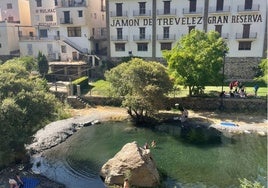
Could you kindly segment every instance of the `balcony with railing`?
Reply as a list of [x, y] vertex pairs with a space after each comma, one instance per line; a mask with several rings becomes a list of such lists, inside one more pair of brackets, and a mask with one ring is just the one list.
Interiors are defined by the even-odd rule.
[[27, 41], [49, 41], [60, 40], [60, 37], [55, 35], [51, 35], [46, 37], [38, 36], [19, 36], [19, 40], [20, 42]]
[[64, 18], [60, 18], [60, 24], [73, 24], [73, 19], [71, 18], [68, 19]]
[[128, 11], [124, 11], [120, 12], [121, 11], [117, 12], [119, 11], [110, 11], [110, 17], [128, 17]]
[[254, 4], [250, 7], [246, 7], [243, 5], [239, 5], [237, 8], [237, 12], [241, 13], [244, 12], [253, 12], [251, 11], [256, 12], [258, 12], [260, 9], [260, 4]]
[[223, 9], [218, 9], [215, 7], [209, 7], [208, 13], [209, 12], [211, 14], [218, 14], [229, 13], [231, 10], [230, 6], [225, 6], [223, 7], [221, 8]]
[[203, 13], [203, 8], [196, 8], [196, 10], [191, 10], [188, 8], [183, 8], [183, 14], [188, 15], [202, 15]]
[[175, 16], [177, 12], [177, 10], [175, 9], [160, 9], [158, 10], [157, 11], [157, 16]]
[[141, 10], [134, 10], [133, 12], [133, 16], [140, 17], [147, 17], [151, 16], [151, 10], [139, 11]]
[[239, 40], [243, 40], [248, 41], [255, 40], [257, 37], [257, 32], [252, 32], [248, 33], [247, 34], [245, 33], [236, 33], [236, 39]]
[[133, 35], [133, 41], [139, 41], [143, 42], [144, 41], [150, 41], [151, 39], [151, 35]]
[[175, 41], [176, 39], [176, 35], [174, 34], [158, 34], [157, 36], [157, 40], [164, 41]]
[[71, 7], [86, 7], [87, 5], [86, 0], [63, 0], [59, 3], [58, 7], [66, 8]]
[[112, 36], [111, 37], [111, 41], [119, 41], [117, 42], [122, 41], [128, 41], [128, 36], [126, 35], [120, 36], [122, 35], [114, 35]]

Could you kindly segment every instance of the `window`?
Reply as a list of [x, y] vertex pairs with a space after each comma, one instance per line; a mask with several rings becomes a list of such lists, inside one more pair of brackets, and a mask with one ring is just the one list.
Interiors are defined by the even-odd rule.
[[252, 8], [252, 6], [253, 0], [245, 0], [245, 2], [244, 9], [247, 10], [251, 10]]
[[2, 44], [0, 42], [0, 48], [2, 48]]
[[40, 20], [40, 16], [39, 15], [35, 15], [34, 18], [35, 21], [39, 21]]
[[189, 34], [191, 31], [195, 29], [195, 26], [189, 26], [188, 29]]
[[115, 46], [115, 51], [125, 51], [125, 44], [123, 43], [116, 43]]
[[[35, 36], [34, 35], [34, 34], [31, 30], [29, 33], [30, 38], [31, 37]], [[20, 36], [21, 36], [21, 35], [20, 34]]]
[[137, 51], [148, 51], [148, 43], [138, 43], [137, 46]]
[[95, 33], [95, 28], [92, 28], [92, 34], [94, 37]]
[[189, 11], [192, 12], [196, 12], [196, 0], [189, 0], [190, 2]]
[[61, 47], [61, 51], [62, 53], [66, 53], [67, 52], [66, 47], [67, 46], [63, 45]]
[[216, 11], [223, 11], [223, 8], [224, 0], [217, 0], [216, 7]]
[[54, 0], [55, 7], [56, 6], [58, 6], [58, 0]]
[[249, 38], [250, 34], [250, 24], [243, 24], [243, 38]]
[[140, 27], [140, 37], [139, 35], [140, 39], [145, 39], [145, 27]]
[[215, 31], [217, 31], [221, 36], [222, 32], [222, 25], [215, 25]]
[[47, 30], [48, 29], [40, 29], [39, 32], [41, 38], [47, 38], [48, 37]]
[[64, 17], [64, 23], [71, 23], [70, 12], [71, 11], [63, 11]]
[[13, 16], [9, 16], [8, 18], [8, 22], [14, 22], [14, 17]]
[[7, 9], [12, 9], [12, 3], [7, 3]]
[[83, 12], [84, 11], [80, 10], [78, 12], [78, 17], [83, 17]]
[[146, 14], [146, 2], [139, 2], [139, 14], [142, 15]]
[[122, 16], [123, 14], [122, 5], [124, 4], [120, 3], [116, 3], [116, 16]]
[[172, 43], [161, 43], [161, 50], [171, 50], [172, 48]]
[[170, 1], [164, 1], [164, 14], [170, 14]]
[[117, 28], [117, 39], [121, 40], [120, 39], [122, 40], [123, 38], [123, 29], [121, 28]]
[[169, 27], [164, 27], [163, 30], [163, 38], [165, 39], [169, 39]]
[[239, 46], [238, 50], [251, 50], [251, 41], [241, 41], [239, 42]]
[[27, 44], [27, 51], [28, 55], [33, 55], [33, 49], [32, 44]]
[[67, 27], [68, 38], [69, 37], [81, 37], [81, 27]]
[[36, 0], [36, 6], [38, 7], [42, 7], [42, 0]]
[[53, 21], [53, 15], [46, 15], [45, 18], [46, 21], [48, 22]]

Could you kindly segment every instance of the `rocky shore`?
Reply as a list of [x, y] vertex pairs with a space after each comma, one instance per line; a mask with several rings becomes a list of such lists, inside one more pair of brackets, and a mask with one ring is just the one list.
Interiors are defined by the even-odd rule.
[[[78, 110], [73, 109], [72, 111], [73, 117], [68, 119], [55, 122], [49, 124], [34, 135], [34, 140], [32, 144], [27, 146], [27, 148], [31, 154], [40, 153], [59, 144], [64, 141], [82, 127], [97, 123], [101, 121], [120, 121], [129, 117], [125, 109], [112, 107], [96, 107], [94, 108], [89, 108]], [[268, 131], [267, 118], [264, 114], [260, 115], [230, 114], [219, 113], [219, 114], [212, 112], [197, 112], [189, 111], [189, 121], [193, 122], [201, 122], [213, 127], [226, 134], [243, 134], [256, 133], [262, 136], [267, 136]], [[14, 176], [14, 172], [19, 170], [22, 177], [35, 177], [40, 180], [39, 188], [64, 188], [62, 184], [52, 181], [41, 175], [33, 173], [30, 167], [26, 163], [25, 168], [21, 169], [21, 166], [12, 166], [5, 169], [0, 172], [0, 188], [8, 187], [8, 177]], [[235, 123], [238, 126], [232, 127], [224, 126], [220, 126], [220, 122], [227, 121]], [[178, 116], [178, 114], [174, 113], [170, 116]]]

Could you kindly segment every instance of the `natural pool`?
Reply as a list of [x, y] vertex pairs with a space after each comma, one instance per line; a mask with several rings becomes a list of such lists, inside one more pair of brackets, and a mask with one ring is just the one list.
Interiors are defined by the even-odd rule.
[[[67, 185], [67, 187], [76, 187], [76, 185], [87, 187], [104, 187], [98, 175], [99, 170], [105, 162], [112, 157], [128, 142], [137, 141], [141, 147], [146, 142], [150, 143], [153, 139], [157, 141], [157, 147], [151, 150], [153, 156], [159, 170], [165, 175], [162, 187], [238, 187], [239, 185], [239, 178], [246, 178], [250, 180], [258, 180], [264, 182], [267, 175], [267, 138], [251, 134], [237, 136], [230, 138], [220, 135], [216, 137], [204, 135], [204, 131], [192, 131], [186, 130], [187, 134], [182, 134], [186, 131], [177, 125], [168, 124], [159, 126], [155, 129], [137, 128], [133, 127], [131, 123], [125, 122], [119, 122], [115, 123], [105, 123], [83, 128], [83, 129], [76, 133], [65, 142], [51, 150], [47, 154], [50, 168], [46, 169], [42, 173]], [[197, 142], [199, 138], [202, 142]]]

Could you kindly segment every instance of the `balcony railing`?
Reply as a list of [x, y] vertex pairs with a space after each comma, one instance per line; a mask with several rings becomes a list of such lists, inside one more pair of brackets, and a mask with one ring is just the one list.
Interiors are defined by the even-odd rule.
[[111, 41], [128, 41], [128, 36], [126, 35], [122, 36], [111, 36]]
[[133, 35], [133, 41], [150, 41], [151, 39], [151, 35]]
[[115, 11], [111, 11], [110, 13], [110, 17], [127, 17], [128, 16], [128, 12], [126, 11], [119, 12]]
[[164, 41], [168, 40], [171, 40], [172, 41], [176, 39], [176, 35], [174, 34], [160, 34], [158, 35], [157, 36], [157, 40], [166, 40]]
[[71, 0], [72, 1], [68, 0], [62, 0], [58, 7], [64, 7], [62, 8], [67, 7], [84, 7], [88, 6], [86, 5], [86, 1], [84, 0], [77, 1]]
[[151, 16], [151, 10], [145, 10], [145, 12], [144, 13], [138, 10], [134, 10], [133, 12], [133, 16]]
[[252, 32], [248, 34], [240, 33], [236, 33], [236, 39], [246, 39], [244, 40], [252, 39], [250, 40], [255, 39], [257, 38], [257, 32]]
[[183, 8], [183, 14], [202, 14], [203, 12], [203, 8], [198, 8], [194, 11], [193, 11], [188, 8]]
[[260, 5], [258, 4], [253, 4], [251, 8], [247, 9], [247, 7], [246, 9], [244, 5], [240, 5], [237, 7], [237, 11], [240, 12], [256, 11], [258, 11], [260, 10]]
[[51, 36], [44, 37], [40, 36], [41, 37], [37, 36], [19, 36], [19, 40], [22, 41], [38, 41], [36, 40], [41, 41], [50, 41], [59, 40], [60, 38], [60, 37], [55, 35], [51, 35]]
[[160, 16], [176, 15], [177, 10], [175, 9], [165, 10], [167, 9], [160, 9], [158, 10], [157, 11], [157, 15]]
[[73, 19], [71, 18], [67, 19], [63, 18], [60, 18], [60, 24], [73, 24]]
[[209, 7], [209, 13], [226, 13], [230, 12], [230, 6], [225, 6], [221, 9], [223, 10], [217, 10], [217, 8], [215, 7]]

